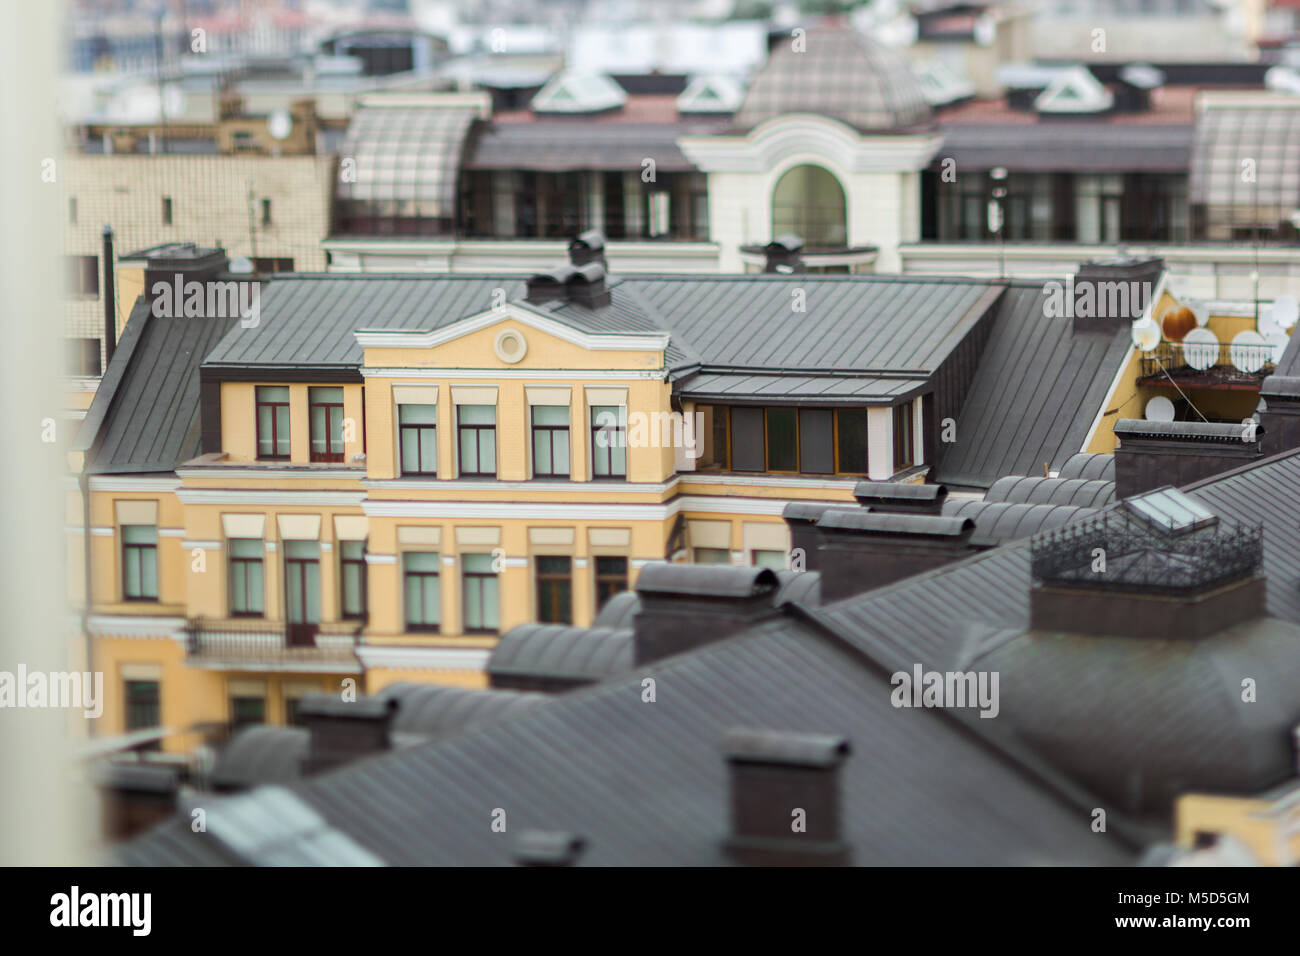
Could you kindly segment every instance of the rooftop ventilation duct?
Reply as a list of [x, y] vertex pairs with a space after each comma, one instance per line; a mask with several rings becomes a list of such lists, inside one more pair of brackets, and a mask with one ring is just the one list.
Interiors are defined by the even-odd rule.
[[566, 299], [568, 292], [568, 280], [578, 272], [572, 264], [566, 264], [545, 272], [534, 274], [527, 280], [525, 301], [535, 304]]
[[848, 865], [852, 850], [843, 836], [840, 801], [840, 768], [852, 751], [848, 740], [841, 736], [739, 728], [726, 732], [722, 746], [729, 774], [730, 830], [724, 847], [735, 861], [749, 865], [804, 866]]
[[569, 254], [571, 264], [576, 267], [581, 267], [593, 262], [598, 262], [607, 269], [608, 265], [605, 255], [606, 238], [600, 230], [593, 229], [582, 233], [571, 240], [569, 244]]
[[1115, 451], [1115, 491], [1118, 498], [1128, 498], [1164, 485], [1182, 486], [1245, 465], [1264, 456], [1261, 443], [1266, 430], [1255, 423], [1223, 423], [1121, 419], [1114, 425], [1114, 433], [1119, 442]]
[[830, 508], [815, 521], [822, 541], [815, 557], [810, 556], [809, 569], [821, 571], [822, 601], [831, 602], [862, 593], [961, 559], [973, 552], [972, 536], [976, 524], [968, 518], [923, 514], [888, 513], [860, 508]]
[[603, 263], [599, 261], [592, 261], [575, 269], [566, 281], [566, 294], [570, 302], [592, 309], [608, 306], [611, 301], [611, 294], [605, 284], [606, 272]]
[[1261, 443], [1262, 454], [1273, 455], [1300, 447], [1300, 377], [1272, 375], [1264, 379], [1260, 389], [1261, 405], [1256, 414], [1264, 436]]

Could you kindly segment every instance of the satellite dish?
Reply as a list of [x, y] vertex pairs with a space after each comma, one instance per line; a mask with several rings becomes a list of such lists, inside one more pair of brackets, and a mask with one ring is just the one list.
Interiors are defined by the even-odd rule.
[[271, 136], [278, 140], [284, 140], [290, 135], [293, 125], [291, 115], [286, 110], [276, 110], [268, 117], [268, 130]]
[[1183, 351], [1184, 359], [1191, 368], [1198, 370], [1206, 370], [1217, 364], [1219, 353], [1219, 341], [1213, 332], [1205, 328], [1197, 328], [1188, 333], [1183, 340]]
[[1184, 305], [1191, 310], [1196, 318], [1196, 322], [1199, 327], [1203, 328], [1207, 325], [1209, 317], [1209, 311], [1205, 303], [1199, 300], [1187, 300]]
[[1271, 317], [1280, 329], [1285, 330], [1289, 329], [1296, 324], [1297, 318], [1300, 318], [1300, 306], [1295, 297], [1287, 294], [1277, 296], [1274, 302], [1271, 312]]
[[1234, 337], [1229, 349], [1229, 358], [1234, 367], [1243, 372], [1254, 373], [1262, 369], [1269, 355], [1265, 350], [1267, 344], [1263, 336], [1253, 330], [1244, 330]]
[[1271, 306], [1261, 310], [1257, 323], [1257, 331], [1267, 339], [1271, 337], [1274, 333], [1282, 331], [1280, 327], [1277, 323], [1273, 313], [1273, 309]]
[[1161, 329], [1155, 322], [1149, 319], [1143, 319], [1133, 324], [1131, 333], [1134, 346], [1143, 352], [1150, 352], [1158, 346], [1161, 340]]
[[1268, 360], [1275, 365], [1281, 362], [1284, 353], [1287, 347], [1290, 342], [1290, 338], [1286, 332], [1279, 331], [1265, 337], [1266, 343], [1273, 348]]
[[1171, 400], [1162, 396], [1155, 396], [1146, 403], [1144, 414], [1144, 418], [1149, 421], [1170, 422], [1175, 419], [1175, 408]]
[[251, 259], [244, 257], [236, 257], [230, 259], [227, 271], [232, 274], [251, 274], [255, 271]]
[[996, 25], [992, 18], [982, 14], [975, 22], [973, 30], [973, 38], [979, 46], [988, 47], [992, 46], [996, 40]]

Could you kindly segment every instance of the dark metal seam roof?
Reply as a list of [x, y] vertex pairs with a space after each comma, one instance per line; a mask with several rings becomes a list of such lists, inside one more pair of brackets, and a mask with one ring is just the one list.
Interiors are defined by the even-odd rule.
[[940, 445], [934, 480], [953, 486], [986, 488], [1003, 475], [1043, 475], [1043, 462], [1058, 465], [1080, 449], [1093, 420], [1131, 346], [1127, 324], [1111, 333], [1074, 333], [1068, 321], [1046, 319], [1044, 308], [1046, 293], [1041, 284], [1016, 284], [1006, 290], [997, 310], [994, 325], [956, 423], [956, 442]]
[[1195, 132], [1194, 125], [1120, 125], [1079, 121], [1072, 123], [1004, 124], [940, 123], [944, 144], [941, 156], [954, 158], [960, 168], [979, 171], [1005, 165], [1018, 172], [1117, 171], [1185, 172], [1191, 165]]

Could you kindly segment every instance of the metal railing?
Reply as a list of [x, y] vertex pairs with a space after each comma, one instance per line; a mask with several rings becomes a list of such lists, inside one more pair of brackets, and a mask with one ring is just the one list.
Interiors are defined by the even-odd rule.
[[1183, 381], [1193, 377], [1223, 383], [1239, 382], [1257, 384], [1274, 370], [1274, 347], [1269, 345], [1233, 345], [1226, 343], [1211, 345], [1161, 342], [1153, 351], [1141, 354], [1141, 374], [1143, 378], [1164, 376], [1166, 371]]
[[1042, 534], [1031, 541], [1031, 565], [1034, 579], [1051, 585], [1100, 587], [1174, 594], [1195, 592], [1252, 575], [1262, 563], [1262, 525], [1219, 523], [1180, 535], [1165, 534], [1121, 507], [1106, 513]]
[[186, 621], [188, 657], [195, 663], [210, 666], [257, 666], [334, 665], [349, 669], [359, 667], [355, 651], [361, 628], [360, 622], [351, 621], [314, 625], [301, 625], [263, 619], [243, 618], [216, 620], [199, 618]]

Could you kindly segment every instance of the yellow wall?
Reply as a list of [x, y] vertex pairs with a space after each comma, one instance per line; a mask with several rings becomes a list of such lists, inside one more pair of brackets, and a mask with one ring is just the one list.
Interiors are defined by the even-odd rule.
[[1290, 821], [1291, 837], [1281, 840], [1282, 829], [1286, 828], [1286, 814], [1280, 807], [1261, 799], [1190, 793], [1179, 798], [1175, 805], [1175, 841], [1181, 848], [1193, 847], [1197, 831], [1230, 835], [1242, 841], [1264, 865], [1279, 866], [1278, 847], [1288, 847], [1290, 859], [1282, 862], [1289, 866], [1300, 860], [1300, 815], [1292, 808]]

